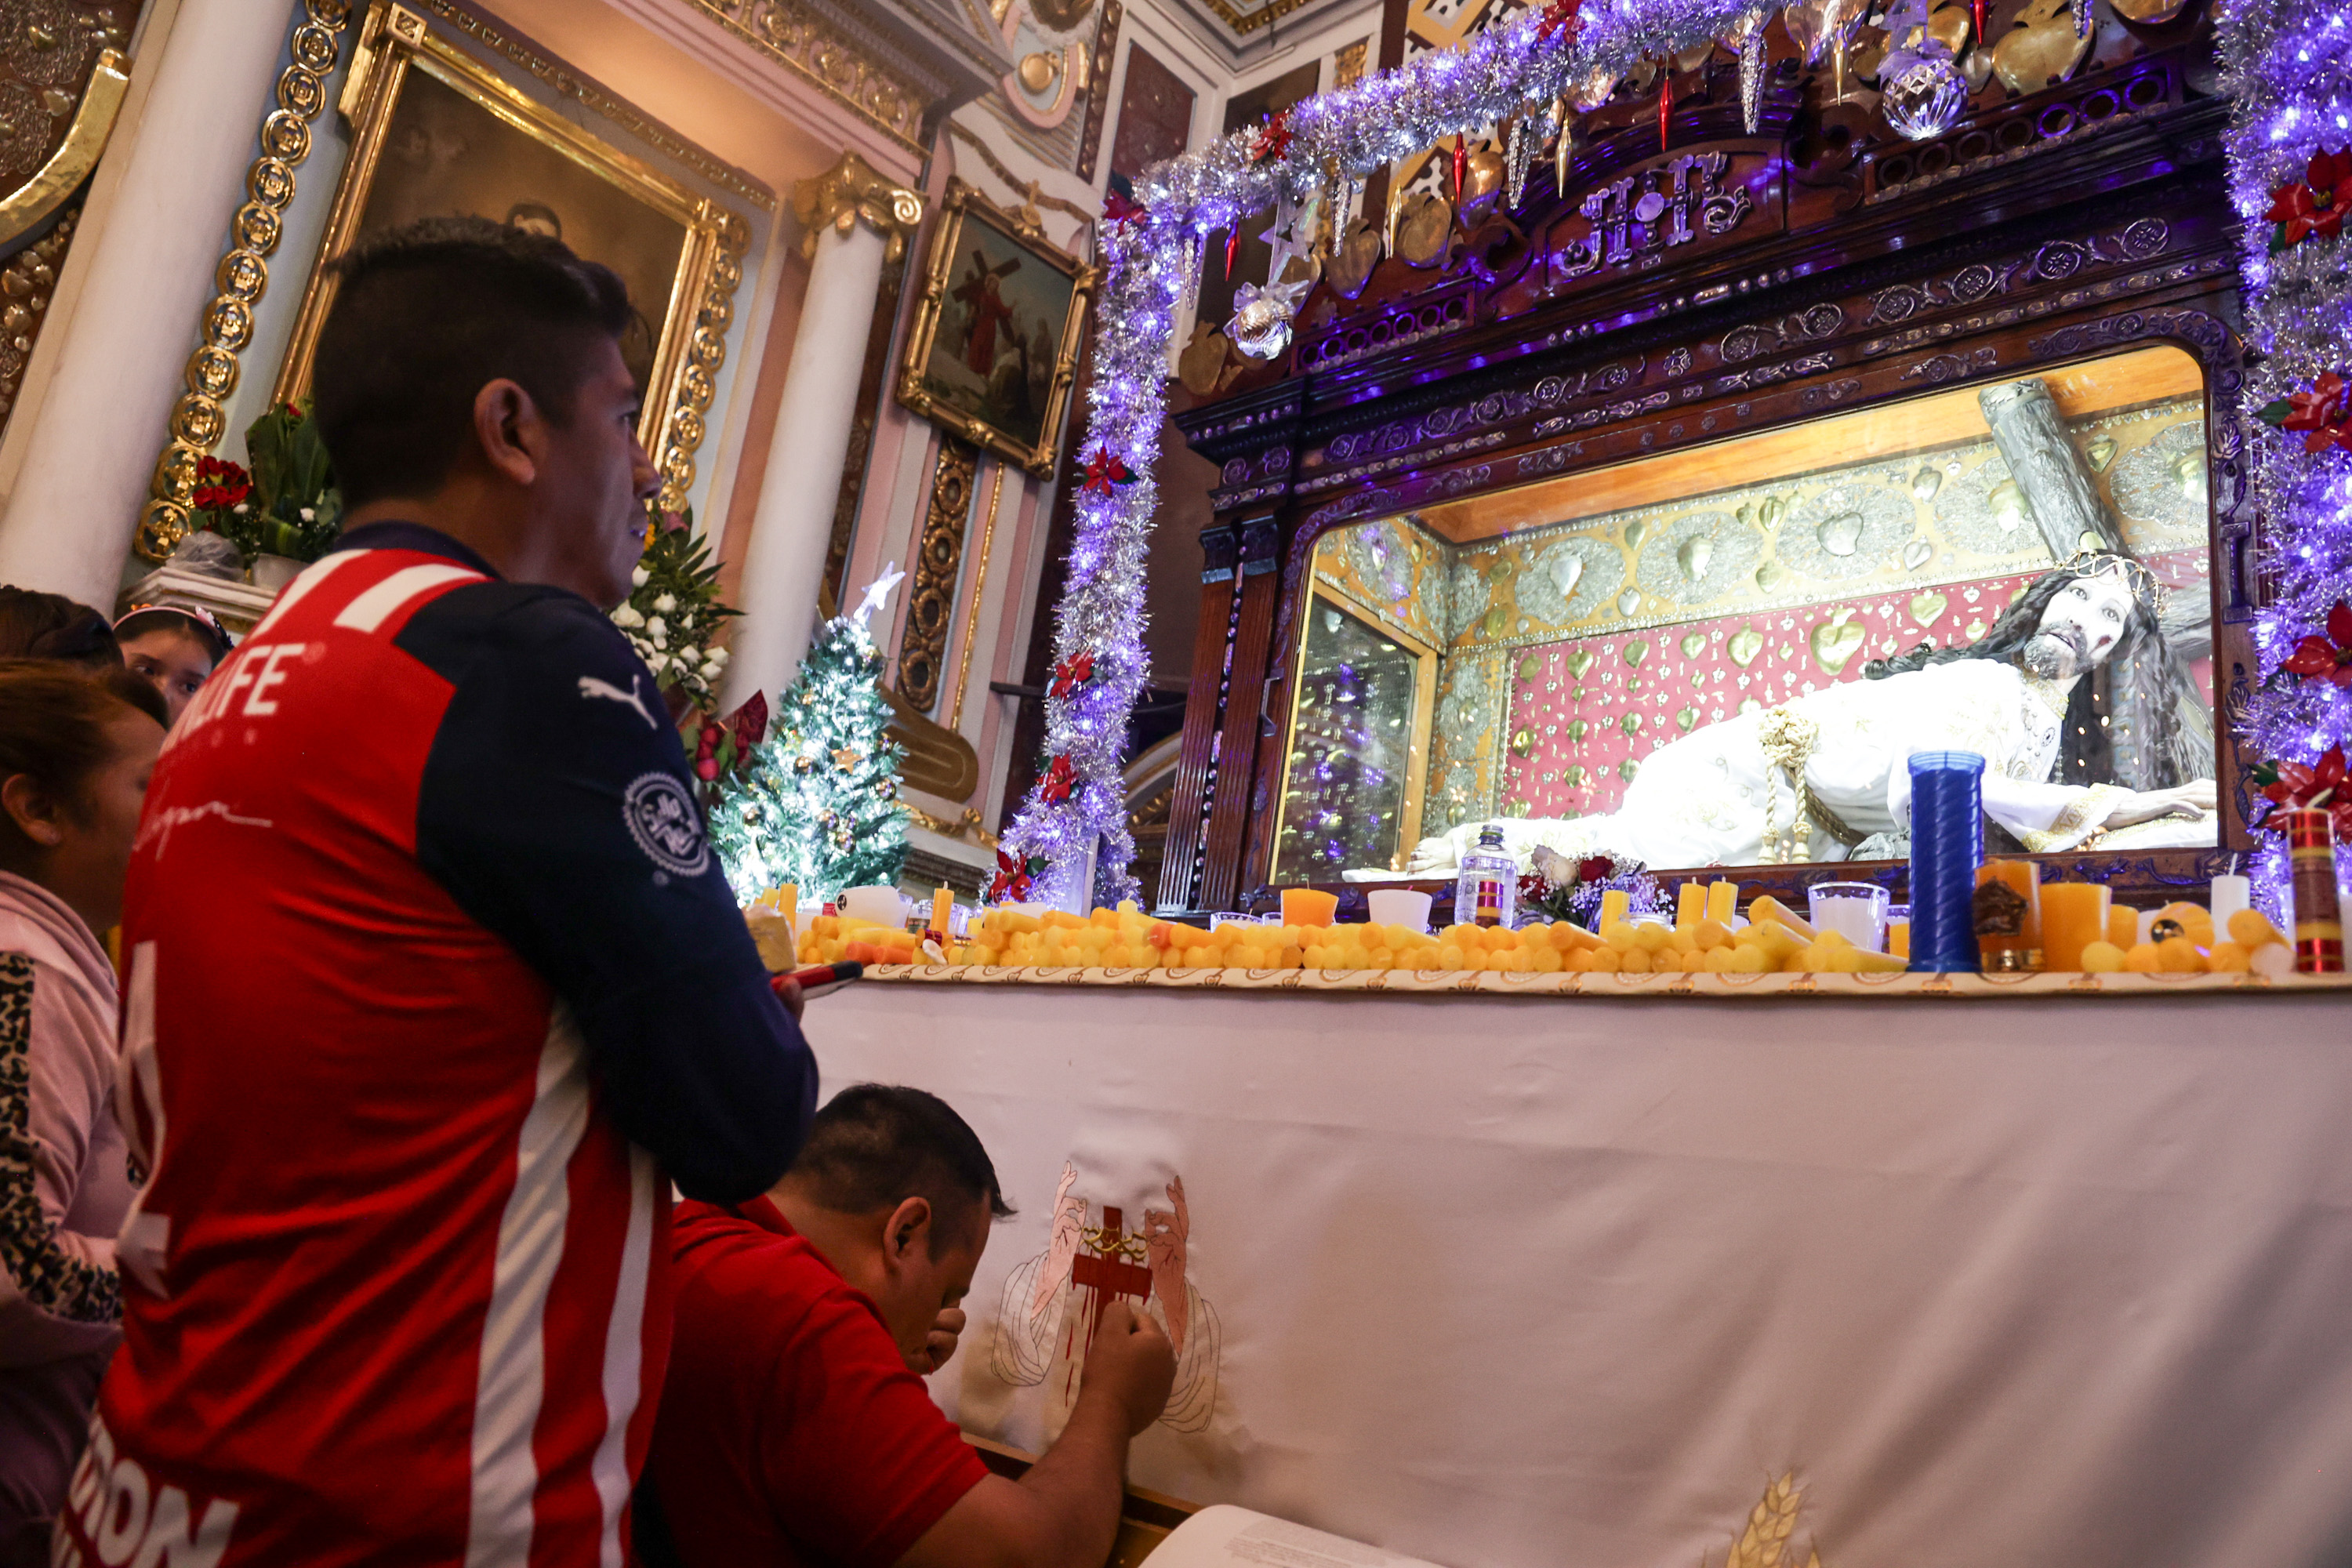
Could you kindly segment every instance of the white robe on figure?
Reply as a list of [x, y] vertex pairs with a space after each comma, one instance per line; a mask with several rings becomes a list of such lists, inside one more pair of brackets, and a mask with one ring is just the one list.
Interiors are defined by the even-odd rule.
[[[2059, 753], [2066, 688], [2032, 678], [2007, 660], [1969, 658], [1877, 679], [1838, 683], [1780, 706], [1820, 727], [1803, 773], [1815, 798], [1858, 835], [1909, 831], [1911, 756], [1918, 752], [1967, 751], [1985, 757], [1984, 811], [2034, 853], [2069, 849], [2093, 835], [2128, 791], [2111, 784], [2080, 786], [2048, 783]], [[1767, 757], [1765, 709], [1713, 724], [1658, 750], [1643, 762], [1617, 812], [1571, 819], [1497, 819], [1463, 824], [1444, 836], [1459, 854], [1476, 843], [1481, 826], [1500, 826], [1506, 847], [1524, 862], [1539, 844], [1572, 860], [1604, 852], [1660, 868], [1757, 864], [1762, 860], [1768, 816], [1776, 834], [1789, 831], [1797, 804], [1787, 774]], [[1808, 847], [1812, 861], [1845, 859], [1849, 847], [1814, 820]]]

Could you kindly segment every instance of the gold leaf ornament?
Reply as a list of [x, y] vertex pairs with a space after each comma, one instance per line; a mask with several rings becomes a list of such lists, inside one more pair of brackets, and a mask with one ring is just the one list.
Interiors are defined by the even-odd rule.
[[1840, 673], [1864, 640], [1864, 630], [1859, 624], [1850, 621], [1833, 620], [1813, 626], [1809, 637], [1810, 648], [1815, 660], [1826, 673], [1834, 676]]
[[1696, 658], [1706, 647], [1706, 638], [1704, 633], [1693, 632], [1685, 635], [1681, 640], [1680, 647], [1685, 658]]
[[1622, 652], [1624, 662], [1630, 667], [1638, 668], [1648, 656], [1650, 646], [1646, 639], [1637, 638], [1624, 646]]
[[1749, 666], [1762, 650], [1764, 644], [1763, 637], [1751, 626], [1732, 636], [1726, 647], [1735, 663], [1743, 668]]
[[1688, 733], [1694, 729], [1699, 716], [1699, 710], [1695, 707], [1686, 707], [1677, 710], [1675, 716], [1677, 726], [1685, 733]]

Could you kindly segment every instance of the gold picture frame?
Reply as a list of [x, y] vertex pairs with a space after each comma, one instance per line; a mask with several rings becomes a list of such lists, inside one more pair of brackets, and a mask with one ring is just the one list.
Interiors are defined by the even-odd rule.
[[[1053, 474], [1059, 432], [1075, 379], [1085, 314], [1096, 287], [1095, 268], [1045, 240], [1034, 204], [1008, 212], [968, 184], [950, 178], [930, 245], [923, 286], [907, 341], [897, 394], [901, 405], [1044, 479]], [[1037, 352], [1044, 331], [1055, 331], [1049, 355]]]
[[[662, 507], [675, 510], [685, 504], [717, 384], [751, 230], [745, 217], [562, 116], [440, 35], [424, 15], [393, 0], [373, 0], [339, 104], [352, 128], [352, 145], [273, 394], [274, 402], [292, 401], [307, 391], [319, 337], [337, 289], [330, 264], [374, 226], [446, 205], [453, 193], [428, 188], [432, 178], [465, 179], [470, 198], [507, 199], [499, 180], [554, 179], [569, 195], [511, 203], [507, 221], [546, 224], [583, 255], [620, 272], [642, 307], [661, 293], [661, 315], [646, 312], [646, 340], [631, 349], [646, 392], [637, 434], [663, 476]], [[434, 142], [454, 125], [497, 140], [458, 144], [459, 158]], [[563, 200], [588, 235], [565, 236]]]

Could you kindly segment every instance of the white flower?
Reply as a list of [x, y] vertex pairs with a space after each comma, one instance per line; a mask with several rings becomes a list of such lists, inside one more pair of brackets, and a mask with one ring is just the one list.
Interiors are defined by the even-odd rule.
[[709, 656], [713, 662], [723, 665], [730, 657], [730, 650], [722, 647], [710, 649]]
[[241, 502], [232, 508], [233, 515], [243, 516], [249, 514], [250, 508], [248, 504]]
[[666, 637], [656, 634], [651, 639], [653, 647], [658, 650], [666, 650], [668, 645]]
[[705, 662], [698, 672], [701, 679], [706, 681], [716, 681], [723, 672], [723, 666], [713, 658]]
[[306, 524], [315, 521], [315, 509], [309, 507], [299, 508], [299, 520]]
[[641, 626], [645, 620], [633, 606], [625, 604], [612, 611], [611, 618], [617, 625], [625, 628]]
[[649, 572], [645, 568], [641, 566], [633, 571], [633, 586], [639, 587], [646, 585], [650, 579]]
[[667, 615], [675, 610], [677, 603], [673, 595], [666, 594], [657, 597], [654, 602], [653, 607], [657, 612]]
[[668, 630], [667, 624], [657, 615], [646, 620], [644, 624], [648, 634], [657, 639], [665, 638]]

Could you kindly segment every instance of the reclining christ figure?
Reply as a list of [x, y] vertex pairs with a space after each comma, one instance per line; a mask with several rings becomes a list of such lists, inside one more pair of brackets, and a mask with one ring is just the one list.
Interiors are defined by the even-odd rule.
[[2168, 842], [2212, 844], [2213, 781], [2191, 775], [2202, 759], [2181, 733], [2169, 688], [2157, 584], [2145, 566], [2125, 555], [2089, 552], [2036, 579], [1977, 643], [1941, 650], [1927, 645], [1866, 666], [1865, 677], [1711, 725], [1660, 749], [1645, 761], [1616, 812], [1571, 819], [1504, 819], [1466, 823], [1416, 846], [1406, 868], [1412, 876], [1450, 872], [1484, 826], [1497, 826], [1524, 868], [1540, 847], [1571, 862], [1603, 852], [1664, 868], [1846, 858], [1871, 838], [1886, 853], [1909, 831], [1910, 754], [1957, 749], [1984, 755], [1984, 814], [2032, 852], [2064, 851], [2105, 830], [2185, 817], [2156, 836]]

